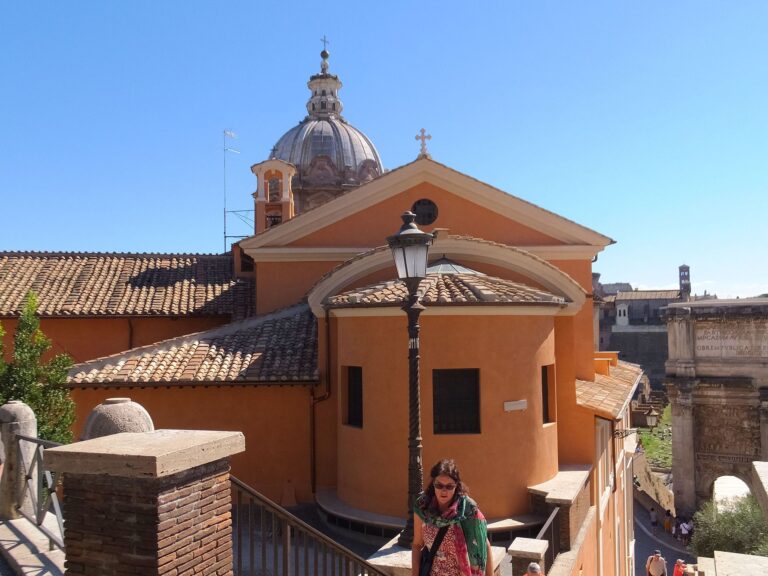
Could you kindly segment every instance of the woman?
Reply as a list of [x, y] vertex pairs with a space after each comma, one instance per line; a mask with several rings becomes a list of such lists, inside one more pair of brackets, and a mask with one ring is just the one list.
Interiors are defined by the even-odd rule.
[[687, 566], [684, 560], [678, 559], [676, 562], [673, 572], [673, 576], [684, 576]]
[[491, 549], [487, 536], [487, 526], [485, 518], [475, 503], [467, 494], [467, 490], [461, 480], [458, 468], [452, 459], [442, 459], [434, 465], [430, 473], [430, 483], [418, 499], [414, 509], [414, 534], [412, 546], [412, 576], [418, 576], [423, 546], [431, 549], [441, 527], [447, 527], [434, 559], [430, 575], [435, 576], [493, 576], [493, 565]]

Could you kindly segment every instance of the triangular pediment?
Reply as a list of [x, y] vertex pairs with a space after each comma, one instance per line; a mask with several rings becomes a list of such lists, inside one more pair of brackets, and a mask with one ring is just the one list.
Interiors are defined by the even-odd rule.
[[240, 245], [249, 253], [267, 248], [328, 246], [339, 245], [366, 247], [383, 244], [385, 235], [393, 232], [399, 221], [399, 213], [410, 208], [413, 196], [423, 191], [438, 197], [440, 202], [449, 203], [454, 215], [451, 221], [436, 221], [434, 227], [448, 227], [452, 233], [487, 237], [471, 227], [515, 230], [507, 233], [520, 238], [488, 238], [516, 245], [538, 246], [552, 245], [593, 247], [596, 252], [614, 242], [610, 238], [547, 210], [521, 199], [430, 159], [419, 159], [384, 175], [327, 203], [261, 233], [241, 241]]

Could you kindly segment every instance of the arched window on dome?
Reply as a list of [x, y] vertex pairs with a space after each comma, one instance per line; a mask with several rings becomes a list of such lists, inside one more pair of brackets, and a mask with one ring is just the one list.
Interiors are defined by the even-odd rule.
[[312, 103], [312, 110], [314, 111], [316, 110], [316, 106], [315, 103]]
[[336, 111], [336, 103], [333, 103], [332, 106], [332, 110], [335, 111]]
[[322, 96], [326, 96], [326, 91], [324, 88], [321, 93]]
[[321, 101], [321, 110], [325, 110], [326, 108], [326, 103], [325, 101]]

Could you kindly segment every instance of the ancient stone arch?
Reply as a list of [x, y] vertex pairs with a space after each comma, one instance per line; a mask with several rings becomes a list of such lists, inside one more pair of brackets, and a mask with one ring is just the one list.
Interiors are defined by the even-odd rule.
[[768, 330], [768, 299], [751, 301], [708, 301], [676, 303], [666, 309], [669, 343], [669, 359], [666, 364], [666, 384], [672, 407], [673, 463], [673, 479], [676, 511], [685, 515], [692, 515], [704, 501], [711, 498], [713, 483], [718, 477], [726, 475], [736, 476], [746, 483], [754, 493], [751, 469], [753, 460], [768, 460]]

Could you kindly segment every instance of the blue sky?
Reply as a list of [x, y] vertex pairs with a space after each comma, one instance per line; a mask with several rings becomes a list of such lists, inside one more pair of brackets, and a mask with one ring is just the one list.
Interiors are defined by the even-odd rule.
[[[222, 251], [222, 129], [234, 130], [241, 155], [228, 155], [228, 207], [249, 209], [255, 182], [248, 166], [265, 158], [275, 141], [305, 115], [307, 77], [319, 69], [320, 37], [330, 38], [331, 71], [341, 76], [345, 118], [373, 139], [387, 169], [412, 161], [419, 151], [414, 136], [421, 126], [433, 135], [429, 150], [436, 160], [612, 237], [618, 242], [600, 255], [595, 267], [605, 281], [628, 281], [639, 287], [675, 287], [678, 264], [690, 264], [694, 291], [741, 297], [768, 292], [768, 267], [764, 253], [768, 238], [768, 5], [765, 1], [621, 1], [391, 2], [87, 1], [15, 1], [4, 2], [0, 12], [0, 250], [215, 252]], [[248, 232], [230, 220], [230, 233]]]

